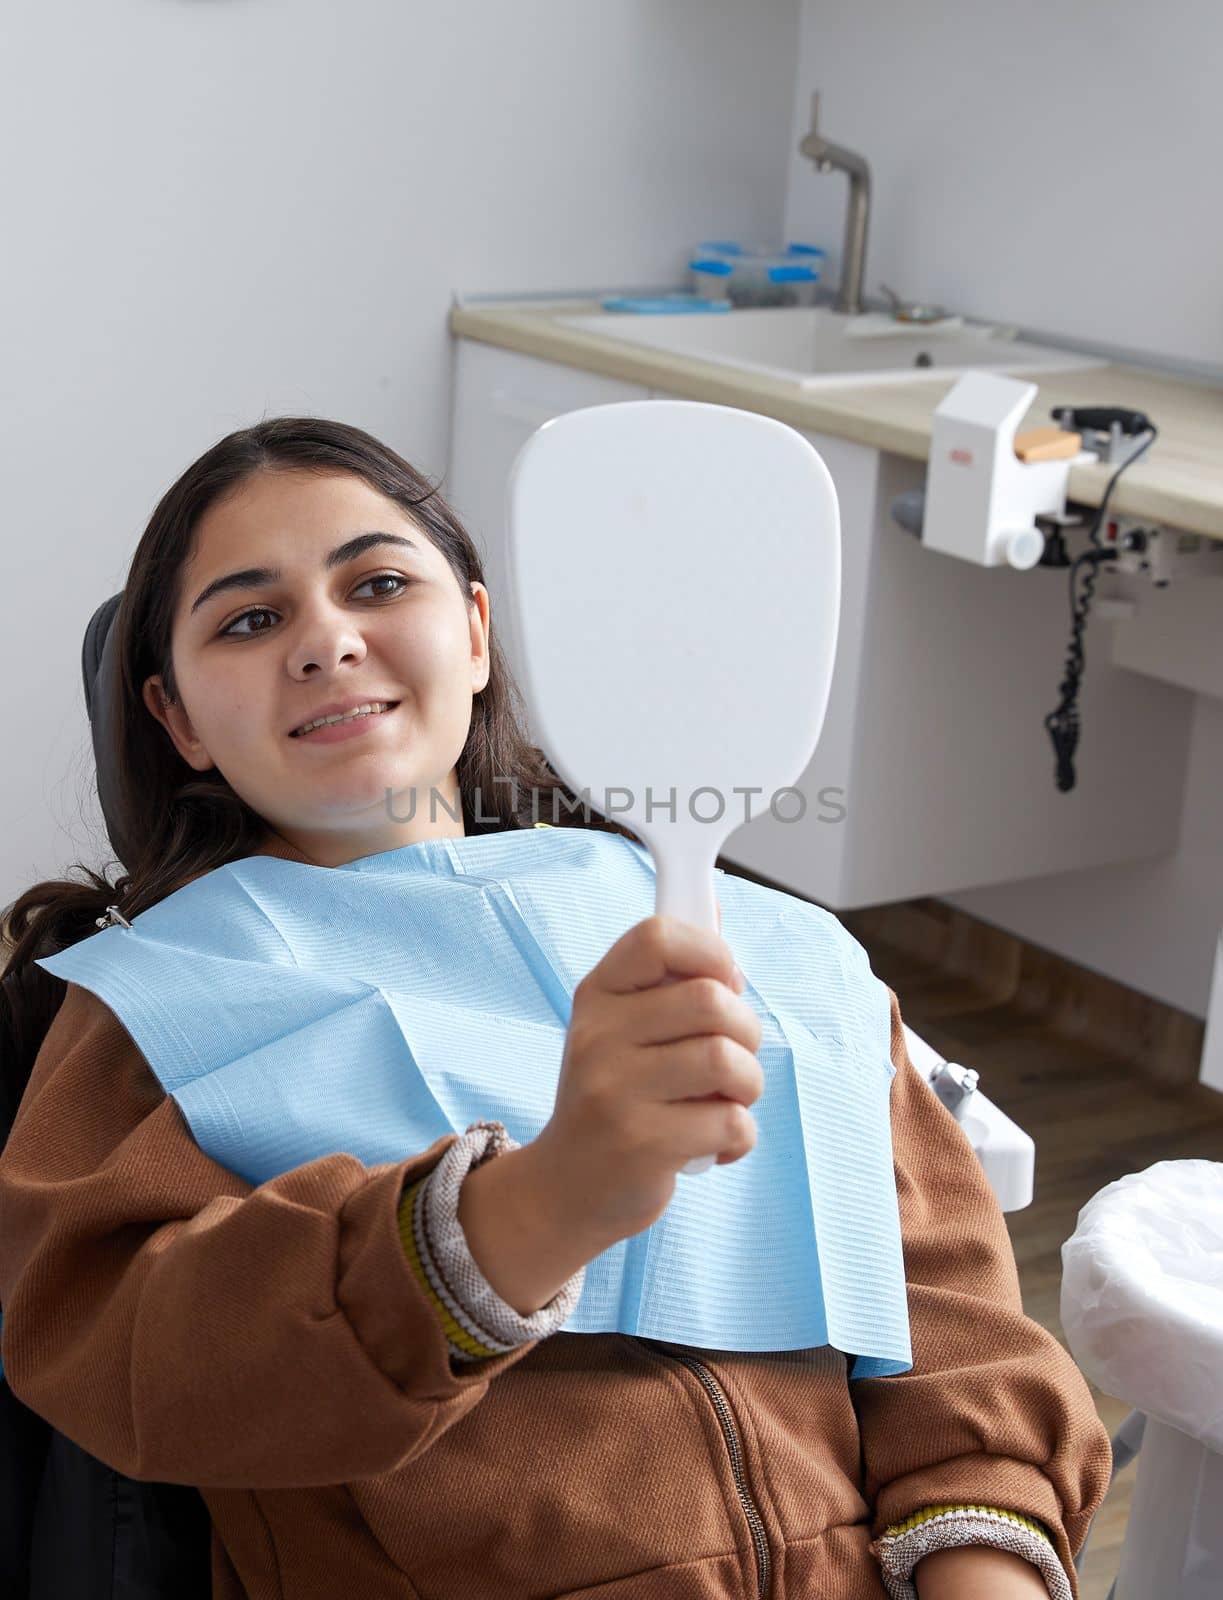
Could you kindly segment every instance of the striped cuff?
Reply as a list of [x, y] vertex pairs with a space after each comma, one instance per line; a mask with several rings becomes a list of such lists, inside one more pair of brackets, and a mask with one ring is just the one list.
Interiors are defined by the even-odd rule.
[[476, 1122], [451, 1146], [433, 1171], [405, 1189], [399, 1205], [399, 1232], [405, 1255], [437, 1311], [447, 1336], [452, 1359], [459, 1364], [492, 1357], [557, 1332], [578, 1305], [584, 1280], [584, 1269], [580, 1269], [548, 1304], [524, 1318], [496, 1294], [471, 1256], [457, 1213], [461, 1186], [470, 1169], [517, 1146], [499, 1122]]
[[1018, 1555], [1039, 1569], [1052, 1600], [1073, 1600], [1071, 1584], [1053, 1545], [1040, 1522], [1009, 1510], [977, 1505], [939, 1505], [922, 1508], [901, 1523], [889, 1527], [870, 1547], [881, 1563], [883, 1583], [891, 1600], [918, 1600], [917, 1590], [910, 1577], [920, 1559], [937, 1551], [965, 1545], [988, 1545]]

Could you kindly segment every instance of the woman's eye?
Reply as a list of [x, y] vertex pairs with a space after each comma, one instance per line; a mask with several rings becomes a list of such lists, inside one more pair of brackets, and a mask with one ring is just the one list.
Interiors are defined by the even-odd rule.
[[[406, 587], [410, 581], [398, 574], [378, 574], [362, 582], [357, 588], [362, 588], [371, 583], [390, 582]], [[379, 598], [390, 598], [392, 594], [400, 592], [400, 590], [385, 591]]]
[[[248, 631], [242, 632], [237, 631], [237, 625], [248, 618], [258, 615], [266, 616], [273, 614], [265, 609], [261, 608], [243, 612], [222, 630], [220, 636], [248, 637], [253, 635]], [[253, 630], [259, 632], [266, 631], [265, 629]]]
[[[268, 608], [249, 608], [235, 618], [221, 630], [220, 636], [251, 637], [269, 630], [262, 627], [258, 629], [238, 631], [238, 624], [253, 616], [271, 616], [277, 614]], [[353, 592], [375, 583], [392, 583], [401, 586], [373, 598], [386, 599], [392, 598], [409, 585], [409, 580], [397, 574], [379, 574], [362, 581]]]

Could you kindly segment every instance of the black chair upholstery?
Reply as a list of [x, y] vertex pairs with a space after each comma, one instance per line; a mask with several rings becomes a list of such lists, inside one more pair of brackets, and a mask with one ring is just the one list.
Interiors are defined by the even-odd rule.
[[118, 669], [112, 626], [123, 597], [121, 591], [98, 606], [86, 629], [82, 646], [81, 663], [85, 701], [90, 723], [95, 762], [97, 790], [110, 841], [118, 859], [125, 864], [129, 861], [128, 842], [123, 839], [119, 820], [118, 797], [118, 753], [110, 723], [110, 710]]
[[[209, 1600], [211, 1524], [202, 1496], [193, 1487], [132, 1480], [92, 1456], [28, 1409], [0, 1376], [0, 1595], [6, 1600]], [[82, 649], [82, 676], [96, 762], [98, 794], [112, 847], [121, 863], [128, 861], [127, 844], [118, 825], [117, 787], [118, 757], [108, 715], [117, 667], [112, 628], [122, 597], [120, 593], [103, 602], [88, 622]], [[0, 1147], [8, 1139], [30, 1061], [0, 1063]]]

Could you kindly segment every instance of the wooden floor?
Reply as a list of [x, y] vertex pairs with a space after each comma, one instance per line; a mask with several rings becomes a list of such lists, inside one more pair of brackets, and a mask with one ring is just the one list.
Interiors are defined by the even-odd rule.
[[[913, 902], [909, 902], [907, 932], [884, 910], [841, 914], [840, 919], [867, 949], [874, 972], [897, 993], [904, 1021], [943, 1055], [979, 1071], [982, 1091], [1034, 1137], [1036, 1152], [1034, 1204], [1007, 1216], [1027, 1313], [1066, 1344], [1059, 1318], [1060, 1245], [1074, 1232], [1080, 1208], [1107, 1183], [1164, 1159], [1205, 1158], [1223, 1162], [1223, 1097], [1193, 1082], [1167, 1082], [1165, 1066], [1149, 1077], [1136, 1061], [1099, 1042], [1101, 1030], [1055, 1026], [1048, 1017], [1016, 1002], [1014, 984], [991, 985], [946, 969], [934, 945], [918, 955], [911, 935]], [[1105, 1600], [1117, 1571], [1137, 1462], [1119, 1473], [1093, 1525], [1081, 1578], [1083, 1600]], [[1130, 1408], [1091, 1386], [1099, 1414], [1112, 1437]]]

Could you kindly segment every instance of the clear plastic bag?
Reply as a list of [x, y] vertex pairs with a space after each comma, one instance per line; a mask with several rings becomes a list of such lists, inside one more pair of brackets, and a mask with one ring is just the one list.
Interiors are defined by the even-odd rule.
[[1075, 1232], [1062, 1246], [1061, 1319], [1073, 1358], [1100, 1389], [1223, 1454], [1223, 1163], [1193, 1159], [1160, 1162], [1102, 1188], [1080, 1211]]

